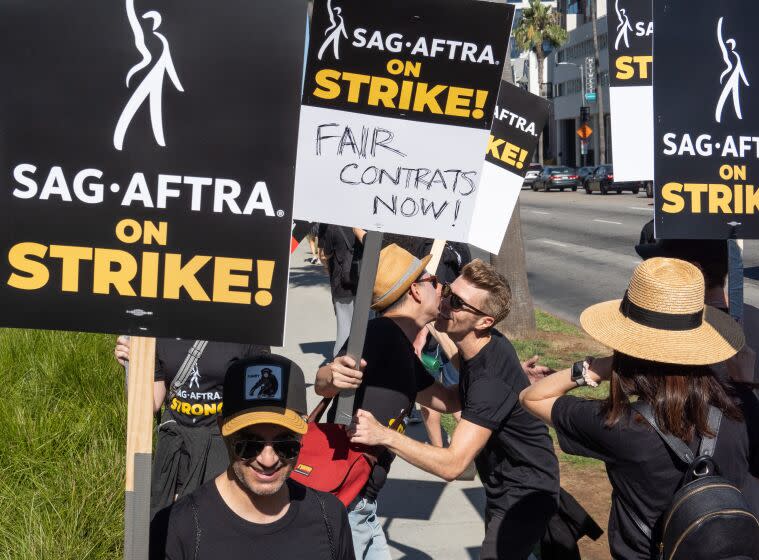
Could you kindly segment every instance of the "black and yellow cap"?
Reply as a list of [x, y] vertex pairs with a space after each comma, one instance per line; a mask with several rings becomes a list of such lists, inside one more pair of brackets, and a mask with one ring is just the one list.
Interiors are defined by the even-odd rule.
[[226, 437], [246, 427], [258, 424], [274, 424], [282, 426], [298, 434], [305, 434], [307, 430], [306, 416], [307, 410], [305, 381], [303, 372], [297, 364], [282, 356], [271, 354], [266, 354], [250, 358], [235, 361], [228, 369], [225, 377], [222, 416], [222, 435]]

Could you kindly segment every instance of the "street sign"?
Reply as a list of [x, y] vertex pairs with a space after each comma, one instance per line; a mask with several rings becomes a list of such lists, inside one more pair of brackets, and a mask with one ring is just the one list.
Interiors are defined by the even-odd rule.
[[577, 131], [576, 131], [578, 136], [582, 139], [586, 139], [592, 135], [593, 131], [587, 124], [584, 124], [579, 127]]
[[586, 140], [581, 140], [581, 155], [587, 155], [588, 153], [588, 141]]
[[597, 96], [596, 92], [591, 92], [589, 93], [585, 93], [585, 100], [588, 102], [596, 102]]

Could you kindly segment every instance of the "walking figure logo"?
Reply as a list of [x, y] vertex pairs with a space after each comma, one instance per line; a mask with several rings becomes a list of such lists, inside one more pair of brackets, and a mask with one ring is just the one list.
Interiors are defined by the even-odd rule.
[[189, 383], [189, 388], [192, 388], [195, 384], [195, 387], [199, 388], [200, 372], [196, 362], [191, 370], [191, 375]]
[[137, 17], [134, 6], [134, 0], [126, 0], [126, 6], [127, 16], [135, 38], [135, 45], [138, 51], [142, 56], [142, 60], [132, 67], [126, 77], [126, 86], [129, 88], [131, 78], [153, 62], [153, 66], [146, 73], [125, 106], [118, 120], [113, 137], [114, 146], [118, 151], [122, 150], [126, 132], [136, 113], [144, 103], [148, 101], [148, 106], [153, 133], [156, 141], [161, 147], [165, 147], [165, 142], [162, 115], [162, 91], [165, 78], [167, 75], [179, 93], [184, 91], [174, 67], [169, 48], [168, 42], [164, 35], [157, 31], [162, 22], [161, 15], [156, 11], [149, 11], [143, 14], [142, 19], [152, 20], [152, 32], [162, 45], [162, 51], [155, 60], [146, 46], [142, 26]]
[[[746, 87], [750, 87], [743, 69], [741, 58], [737, 51], [735, 50], [736, 42], [732, 37], [724, 41], [722, 33], [723, 16], [719, 18], [717, 29], [717, 35], [718, 41], [726, 67], [720, 76], [720, 84], [725, 84], [718, 101], [715, 112], [715, 119], [717, 123], [721, 123], [723, 109], [728, 97], [732, 94], [733, 108], [738, 119], [742, 120], [742, 116], [740, 102], [740, 82], [744, 83]], [[725, 82], [725, 77], [729, 75]]]
[[619, 50], [620, 41], [624, 40], [625, 48], [630, 48], [629, 41], [628, 32], [632, 31], [632, 26], [626, 13], [626, 8], [619, 9], [619, 0], [615, 0], [615, 9], [619, 22], [616, 28], [618, 32], [615, 43], [615, 50]]
[[343, 17], [341, 16], [342, 8], [338, 7], [332, 7], [332, 0], [327, 0], [327, 9], [331, 25], [325, 31], [326, 38], [320, 48], [317, 56], [318, 60], [322, 60], [323, 55], [326, 49], [332, 44], [333, 50], [334, 58], [339, 61], [339, 44], [341, 36], [348, 38]]

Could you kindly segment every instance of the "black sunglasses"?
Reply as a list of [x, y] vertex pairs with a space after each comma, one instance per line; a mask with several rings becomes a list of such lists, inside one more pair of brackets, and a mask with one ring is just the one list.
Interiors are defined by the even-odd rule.
[[443, 284], [441, 298], [450, 298], [449, 302], [450, 306], [453, 310], [460, 310], [466, 308], [473, 313], [484, 316], [488, 316], [488, 314], [478, 309], [464, 301], [462, 298], [453, 292], [449, 284]]
[[437, 288], [439, 281], [436, 275], [430, 275], [430, 276], [423, 278], [417, 280], [416, 283], [429, 282], [430, 282], [433, 288], [434, 289], [438, 289]]
[[233, 450], [236, 456], [244, 460], [249, 460], [254, 459], [260, 455], [267, 445], [271, 445], [273, 450], [282, 461], [289, 461], [295, 459], [298, 455], [301, 449], [301, 442], [296, 440], [263, 441], [257, 440], [240, 439], [233, 442]]

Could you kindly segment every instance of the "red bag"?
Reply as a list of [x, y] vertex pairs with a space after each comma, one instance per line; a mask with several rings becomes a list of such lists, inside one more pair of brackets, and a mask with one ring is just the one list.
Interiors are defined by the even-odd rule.
[[[317, 423], [332, 399], [324, 398], [314, 410], [308, 418], [308, 430], [302, 440], [302, 447], [297, 464], [290, 477], [297, 482], [316, 490], [332, 493], [347, 507], [359, 494], [367, 482], [377, 461], [378, 450], [361, 445], [351, 443], [343, 425], [332, 423]], [[403, 411], [401, 415], [394, 424], [399, 424], [405, 414]]]

